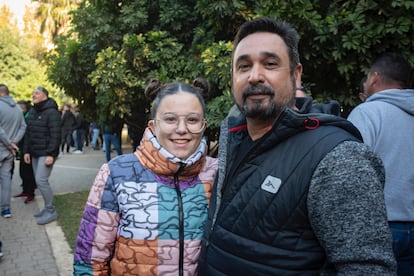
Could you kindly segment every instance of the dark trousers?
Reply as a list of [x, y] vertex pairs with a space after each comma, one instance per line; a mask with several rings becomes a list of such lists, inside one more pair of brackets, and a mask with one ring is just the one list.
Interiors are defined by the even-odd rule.
[[37, 187], [33, 171], [32, 164], [26, 164], [21, 158], [20, 163], [19, 170], [20, 176], [22, 180], [22, 184], [23, 192], [34, 196], [35, 190]]

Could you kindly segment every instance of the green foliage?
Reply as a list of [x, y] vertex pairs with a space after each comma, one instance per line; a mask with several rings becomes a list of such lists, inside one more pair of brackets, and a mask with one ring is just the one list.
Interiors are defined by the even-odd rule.
[[134, 0], [120, 1], [103, 0], [99, 1], [83, 1], [73, 15], [73, 32], [59, 42], [57, 49], [49, 57], [49, 75], [54, 82], [90, 110], [103, 110], [110, 114], [121, 113], [127, 116], [137, 110], [144, 115], [149, 106], [142, 93], [149, 77], [157, 77], [163, 81], [185, 80], [189, 82], [199, 76], [207, 78], [211, 85], [211, 100], [208, 104], [210, 126], [216, 129], [232, 103], [230, 92], [230, 62], [232, 41], [240, 24], [253, 18], [264, 16], [286, 20], [296, 27], [301, 37], [300, 47], [301, 59], [304, 69], [302, 80], [310, 90], [312, 96], [319, 102], [329, 99], [336, 99], [342, 104], [345, 114], [358, 103], [359, 82], [374, 58], [385, 51], [397, 51], [414, 63], [414, 22], [413, 17], [414, 1], [338, 0], [328, 1], [284, 0], [267, 1], [239, 0], [227, 1], [187, 0], [167, 1]]
[[[35, 58], [29, 55], [30, 52], [27, 43], [19, 33], [16, 26], [8, 22], [0, 22], [0, 57], [2, 61], [0, 64], [0, 80], [9, 87], [12, 96], [17, 100], [31, 100], [31, 94], [36, 86], [44, 86], [48, 88], [51, 93], [51, 96], [56, 96], [56, 90], [47, 80], [45, 72], [45, 67]], [[6, 8], [0, 11], [1, 19], [6, 16], [11, 17]]]
[[79, 229], [79, 225], [82, 217], [85, 205], [89, 192], [90, 191], [81, 191], [79, 192], [70, 193], [68, 194], [58, 195], [54, 195], [56, 207], [57, 212], [60, 214], [57, 221], [59, 226], [61, 227], [67, 241], [73, 253], [75, 246], [75, 244]]
[[94, 85], [97, 93], [96, 101], [98, 112], [98, 121], [103, 122], [118, 115], [120, 115], [122, 119], [125, 114], [130, 114], [131, 112], [129, 103], [133, 101], [133, 93], [129, 90], [138, 85], [138, 80], [126, 66], [125, 56], [123, 51], [116, 51], [110, 47], [98, 53], [96, 61], [96, 70], [90, 74], [91, 84]]

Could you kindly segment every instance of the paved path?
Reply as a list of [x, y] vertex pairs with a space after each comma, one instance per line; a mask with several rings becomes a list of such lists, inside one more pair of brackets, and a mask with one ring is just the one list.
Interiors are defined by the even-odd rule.
[[[28, 204], [24, 204], [24, 198], [11, 198], [11, 205], [12, 218], [7, 219], [0, 217], [0, 239], [3, 243], [3, 251], [4, 255], [0, 262], [0, 276], [13, 276], [21, 275], [42, 276], [46, 275], [51, 276], [63, 276], [72, 275], [72, 263], [73, 255], [65, 239], [62, 231], [56, 221], [43, 226], [37, 225], [36, 220], [33, 216], [43, 205], [43, 201], [40, 192], [36, 189], [36, 194], [35, 201]], [[60, 157], [55, 163], [50, 180], [54, 194], [61, 194], [85, 190], [89, 189], [98, 170], [102, 164], [106, 161], [104, 153], [100, 150], [96, 151], [86, 148], [83, 154], [79, 155], [71, 154], [66, 154]], [[15, 161], [16, 168], [12, 184], [12, 196], [21, 192], [21, 181], [18, 172], [19, 161]], [[116, 155], [113, 151], [112, 158]], [[64, 214], [59, 214], [59, 216], [64, 216]], [[130, 149], [127, 148], [124, 153]]]

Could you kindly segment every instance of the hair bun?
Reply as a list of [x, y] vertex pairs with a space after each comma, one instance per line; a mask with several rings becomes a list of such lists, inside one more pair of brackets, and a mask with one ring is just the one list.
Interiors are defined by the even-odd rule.
[[158, 93], [159, 92], [160, 92], [162, 85], [161, 81], [156, 78], [151, 78], [148, 83], [145, 89], [144, 94], [146, 98], [152, 101], [154, 100]]
[[206, 100], [207, 100], [209, 96], [209, 88], [210, 90], [209, 83], [204, 78], [200, 77], [197, 77], [193, 82], [193, 87], [197, 89], [200, 93], [205, 101]]

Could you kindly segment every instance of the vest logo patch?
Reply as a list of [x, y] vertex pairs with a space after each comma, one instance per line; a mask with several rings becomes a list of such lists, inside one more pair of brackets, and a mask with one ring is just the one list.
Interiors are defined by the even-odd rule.
[[278, 178], [270, 175], [268, 175], [265, 179], [261, 185], [261, 189], [270, 193], [275, 194], [277, 193], [280, 187], [282, 182], [281, 179]]

